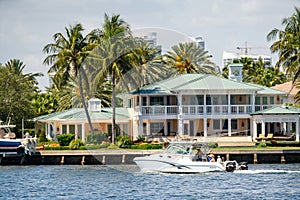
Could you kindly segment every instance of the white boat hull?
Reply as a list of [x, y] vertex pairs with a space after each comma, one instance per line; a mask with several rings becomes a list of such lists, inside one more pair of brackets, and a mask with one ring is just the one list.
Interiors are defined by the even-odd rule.
[[134, 162], [138, 165], [142, 172], [153, 172], [176, 173], [202, 173], [209, 172], [226, 171], [226, 169], [221, 163], [215, 162], [201, 162], [193, 161], [191, 160], [189, 155], [185, 155], [157, 154], [153, 154], [153, 155], [142, 157], [135, 157]]

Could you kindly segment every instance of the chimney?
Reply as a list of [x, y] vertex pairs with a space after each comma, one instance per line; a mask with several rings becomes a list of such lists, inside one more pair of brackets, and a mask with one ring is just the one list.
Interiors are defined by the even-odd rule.
[[242, 72], [243, 64], [239, 63], [234, 63], [236, 64], [230, 64], [228, 65], [229, 71], [229, 76], [228, 76], [230, 80], [233, 80], [238, 82], [242, 82]]

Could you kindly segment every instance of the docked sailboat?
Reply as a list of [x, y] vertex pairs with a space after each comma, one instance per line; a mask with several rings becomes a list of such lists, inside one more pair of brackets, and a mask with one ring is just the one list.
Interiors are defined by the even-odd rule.
[[152, 154], [148, 156], [139, 157], [135, 157], [133, 161], [138, 165], [142, 172], [152, 172], [175, 173], [193, 173], [216, 172], [220, 172], [224, 171], [231, 172], [237, 170], [241, 170], [248, 169], [247, 163], [238, 163], [235, 161], [223, 161], [219, 159], [214, 162], [210, 162], [206, 159], [207, 157], [207, 152], [202, 152], [200, 159], [198, 154], [196, 159], [195, 156], [195, 149], [201, 148], [201, 144], [189, 143], [171, 143], [163, 152], [157, 153]]

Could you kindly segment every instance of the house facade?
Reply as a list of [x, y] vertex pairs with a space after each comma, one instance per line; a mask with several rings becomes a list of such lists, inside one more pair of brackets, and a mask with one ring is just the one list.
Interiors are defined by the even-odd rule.
[[[275, 135], [295, 133], [297, 142], [299, 139], [299, 115], [297, 111], [290, 112], [287, 108], [282, 108], [282, 105], [288, 95], [286, 92], [254, 84], [241, 82], [242, 78], [242, 65], [238, 64], [232, 64], [229, 68], [229, 79], [218, 77], [213, 75], [195, 74], [189, 74], [179, 75], [153, 84], [147, 85], [122, 96], [123, 102], [123, 108], [117, 108], [117, 123], [120, 131], [118, 134], [123, 135], [127, 135], [134, 139], [139, 136], [148, 137], [160, 136], [164, 137], [175, 136], [183, 137], [238, 136], [249, 136], [254, 140], [260, 134], [274, 133]], [[61, 134], [66, 132], [71, 133], [70, 129], [80, 138], [84, 140], [89, 128], [83, 109], [77, 109], [79, 113], [72, 115], [66, 113], [72, 111], [66, 111], [59, 116], [56, 114], [52, 117], [47, 116], [36, 118], [36, 121], [41, 121], [47, 123], [47, 131], [56, 130], [56, 134]], [[111, 108], [101, 109], [98, 101], [96, 108], [92, 109], [93, 106], [89, 105], [90, 114], [94, 128], [101, 132], [108, 132], [111, 128], [112, 115]], [[89, 104], [93, 104], [92, 100]], [[273, 110], [268, 112], [269, 109]]]

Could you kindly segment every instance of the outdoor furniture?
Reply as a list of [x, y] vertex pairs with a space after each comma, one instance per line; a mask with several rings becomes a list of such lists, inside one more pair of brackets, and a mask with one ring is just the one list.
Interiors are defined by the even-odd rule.
[[275, 136], [272, 138], [273, 140], [286, 141], [291, 141], [295, 140], [295, 133], [294, 133], [289, 136]]
[[259, 134], [259, 137], [256, 138], [257, 141], [260, 141], [264, 139], [265, 137], [265, 135], [263, 134]]

